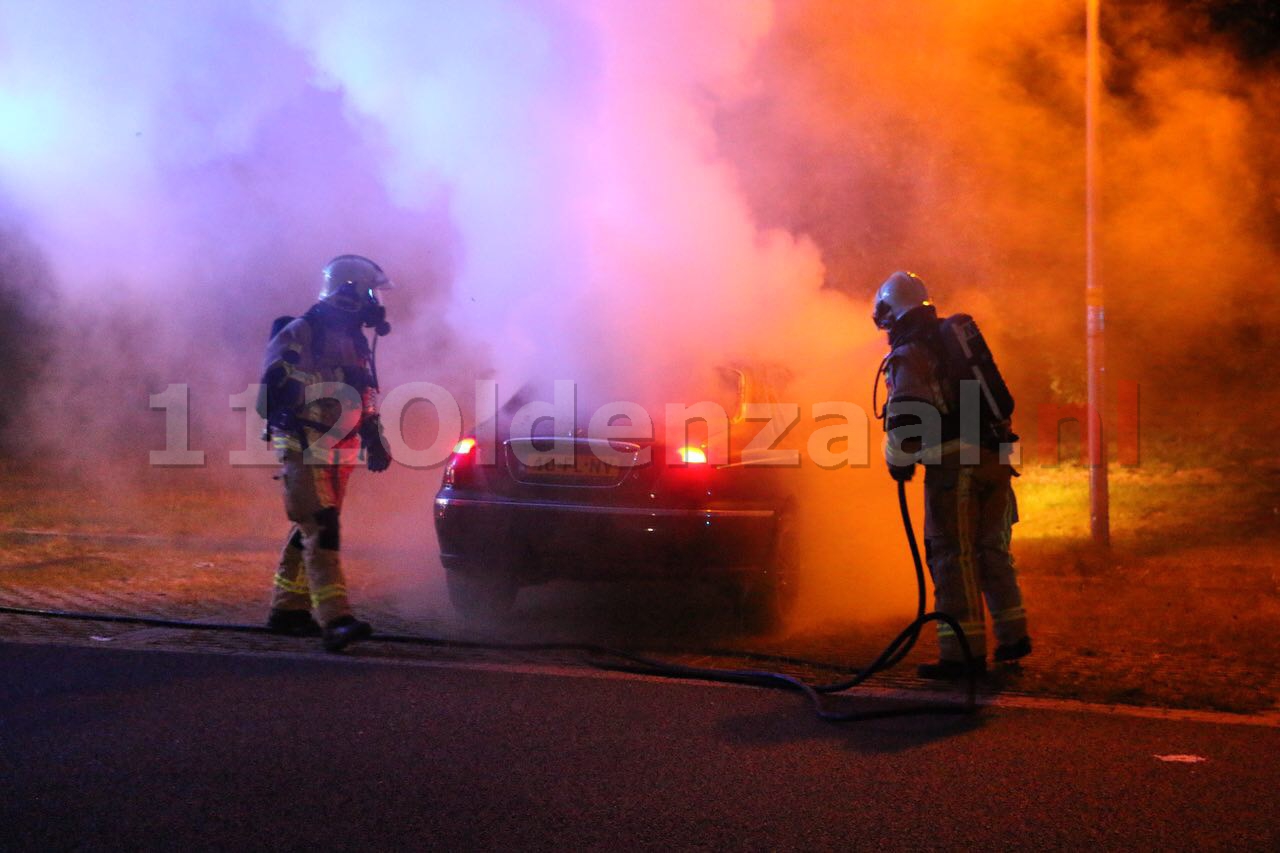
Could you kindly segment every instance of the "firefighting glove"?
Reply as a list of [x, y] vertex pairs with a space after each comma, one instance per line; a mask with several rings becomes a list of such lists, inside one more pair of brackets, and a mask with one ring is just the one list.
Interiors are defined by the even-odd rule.
[[901, 483], [909, 482], [913, 478], [915, 470], [915, 463], [908, 465], [899, 465], [889, 464], [889, 472], [894, 480]]
[[367, 466], [369, 471], [376, 473], [384, 471], [390, 466], [392, 460], [383, 438], [380, 417], [374, 415], [365, 417], [361, 422], [359, 430], [362, 447], [366, 454]]

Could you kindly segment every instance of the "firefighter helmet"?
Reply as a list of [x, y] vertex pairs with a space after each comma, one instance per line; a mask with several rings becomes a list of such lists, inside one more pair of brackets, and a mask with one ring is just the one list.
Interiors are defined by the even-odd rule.
[[872, 318], [878, 328], [888, 329], [905, 314], [917, 307], [931, 304], [924, 282], [920, 277], [913, 273], [905, 271], [897, 271], [884, 281], [876, 293]]
[[359, 255], [348, 254], [335, 257], [323, 268], [323, 285], [319, 296], [320, 300], [348, 313], [361, 313], [367, 306], [380, 304], [376, 291], [380, 289], [391, 289], [394, 285], [381, 268], [374, 261]]

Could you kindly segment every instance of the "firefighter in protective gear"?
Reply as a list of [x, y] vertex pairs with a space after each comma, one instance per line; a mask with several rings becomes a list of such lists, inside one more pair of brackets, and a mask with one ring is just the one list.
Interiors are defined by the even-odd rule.
[[[935, 609], [950, 615], [961, 625], [980, 673], [986, 667], [986, 632], [984, 604], [990, 609], [996, 642], [994, 657], [997, 662], [1018, 660], [1031, 652], [1026, 615], [1010, 549], [1012, 526], [1018, 518], [1012, 483], [1013, 469], [1002, 456], [1005, 444], [1015, 439], [1006, 422], [975, 432], [961, 426], [979, 422], [977, 418], [961, 416], [962, 379], [967, 372], [951, 369], [940, 331], [942, 325], [922, 280], [913, 273], [899, 271], [890, 276], [876, 292], [873, 319], [878, 328], [886, 330], [891, 350], [882, 366], [888, 393], [885, 409], [886, 457], [891, 475], [900, 482], [912, 479], [917, 461], [925, 464], [925, 554], [935, 591]], [[949, 679], [966, 675], [963, 654], [955, 631], [943, 622], [938, 627], [940, 660], [919, 667], [921, 677]], [[966, 406], [979, 398], [965, 395]]]
[[377, 292], [394, 286], [378, 265], [363, 256], [342, 255], [325, 266], [319, 301], [300, 318], [292, 319], [272, 337], [266, 349], [263, 382], [270, 440], [280, 459], [286, 514], [292, 525], [276, 570], [268, 630], [296, 636], [322, 636], [325, 649], [338, 651], [373, 634], [370, 625], [353, 617], [339, 557], [340, 514], [350, 474], [364, 452], [370, 472], [385, 471], [391, 460], [381, 431], [375, 364], [363, 328], [373, 327], [379, 335], [390, 331]]

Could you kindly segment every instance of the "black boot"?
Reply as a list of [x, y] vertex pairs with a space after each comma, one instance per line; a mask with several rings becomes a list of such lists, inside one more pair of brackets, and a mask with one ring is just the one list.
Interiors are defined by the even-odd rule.
[[323, 646], [326, 651], [333, 652], [340, 652], [352, 643], [368, 639], [372, 636], [372, 628], [369, 623], [361, 621], [350, 615], [337, 618], [323, 629]]
[[1024, 636], [1018, 641], [997, 646], [993, 656], [996, 662], [1008, 662], [1020, 659], [1030, 654], [1032, 650], [1030, 636]]
[[[957, 681], [968, 676], [969, 669], [964, 661], [944, 660], [931, 663], [925, 663], [918, 666], [917, 673], [920, 678], [935, 680]], [[987, 673], [985, 660], [975, 660], [973, 666], [975, 676], [982, 676]]]
[[311, 637], [320, 636], [322, 632], [320, 625], [315, 621], [308, 610], [278, 609], [273, 608], [270, 612], [266, 626], [269, 633], [286, 636], [299, 637]]

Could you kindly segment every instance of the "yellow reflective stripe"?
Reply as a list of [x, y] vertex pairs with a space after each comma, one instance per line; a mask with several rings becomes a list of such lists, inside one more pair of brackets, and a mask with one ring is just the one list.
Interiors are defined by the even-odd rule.
[[282, 364], [285, 369], [285, 376], [281, 384], [285, 381], [292, 380], [299, 382], [304, 385], [309, 385], [323, 381], [321, 374], [315, 371], [307, 371], [303, 370], [297, 365], [282, 360], [275, 363]]
[[[1003, 520], [1002, 539], [1002, 543], [1005, 550], [1009, 551], [1011, 547], [1011, 540], [1012, 528], [1016, 507], [1016, 500], [1011, 484], [1008, 488], [1007, 502], [1005, 515]], [[1010, 555], [1010, 562], [1012, 566], [1013, 560], [1012, 555]]]
[[275, 586], [287, 592], [303, 595], [307, 595], [309, 591], [308, 585], [305, 581], [301, 582], [297, 582], [289, 579], [281, 575], [277, 574], [274, 579]]
[[991, 615], [994, 623], [1004, 623], [1026, 618], [1026, 613], [1024, 607], [1020, 606], [1015, 606]]
[[[967, 622], [959, 622], [961, 628], [967, 637], [971, 638], [985, 636], [985, 623], [978, 621], [971, 621]], [[955, 637], [955, 631], [948, 623], [940, 622], [937, 629], [940, 636]]]
[[[958, 515], [958, 528], [960, 552], [959, 560], [966, 601], [966, 616], [979, 616], [983, 613], [982, 604], [982, 596], [974, 552], [974, 527], [971, 509], [971, 470], [960, 468], [956, 496]], [[970, 631], [966, 625], [965, 630]]]
[[347, 590], [344, 584], [333, 584], [316, 589], [311, 595], [311, 601], [315, 604], [335, 598], [346, 596]]

